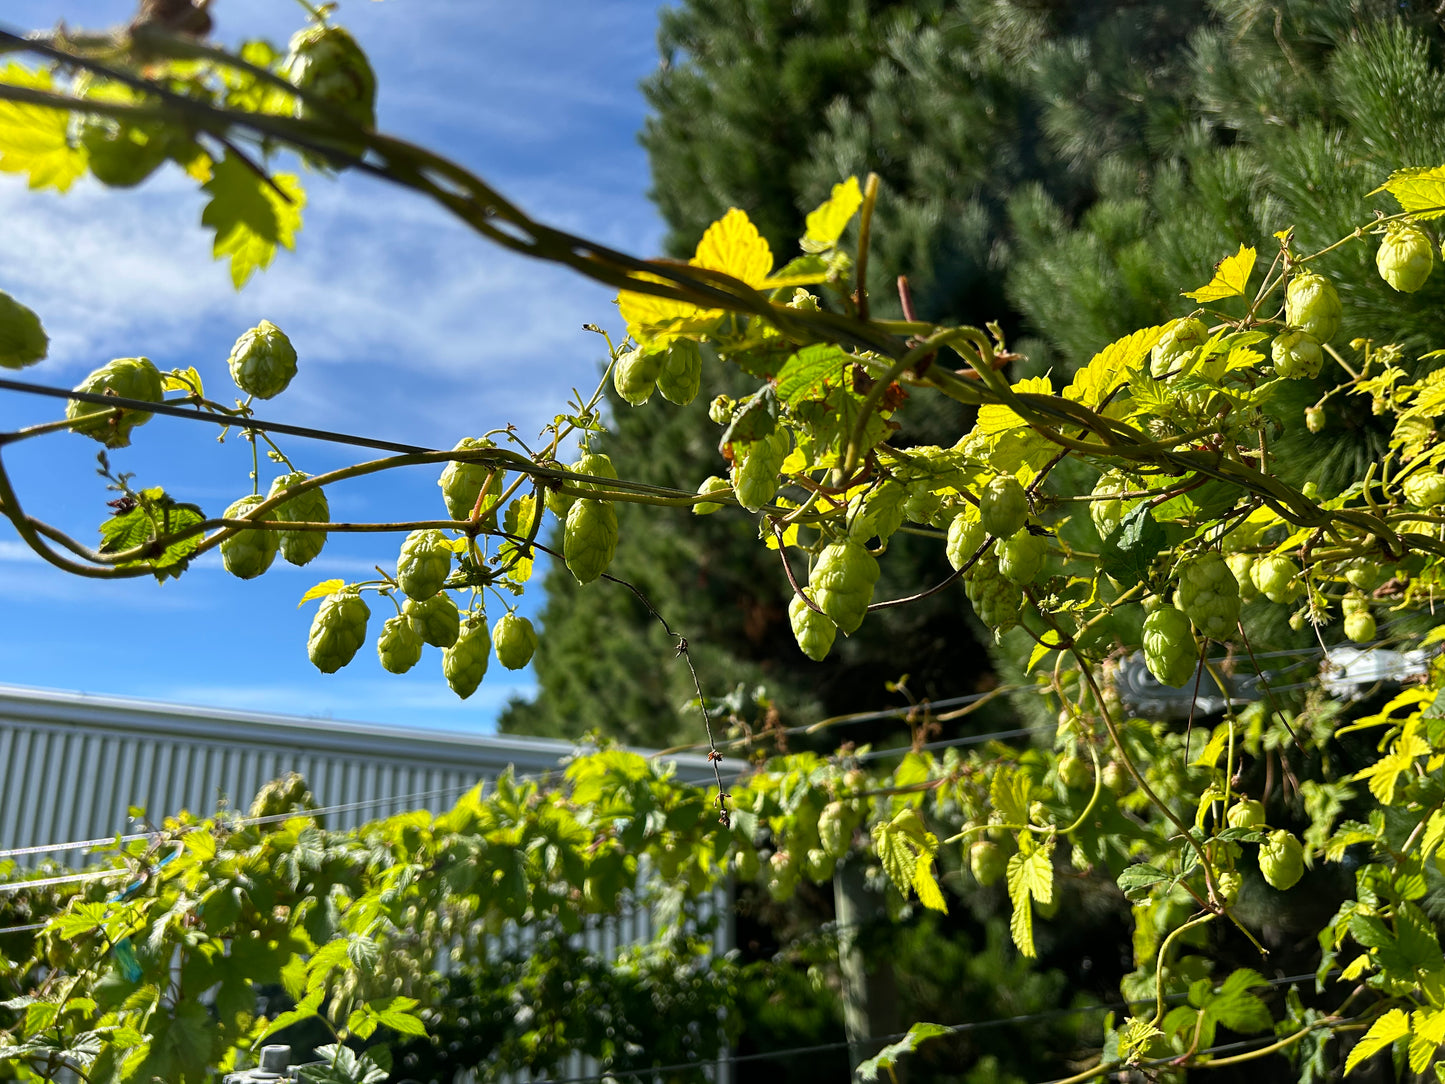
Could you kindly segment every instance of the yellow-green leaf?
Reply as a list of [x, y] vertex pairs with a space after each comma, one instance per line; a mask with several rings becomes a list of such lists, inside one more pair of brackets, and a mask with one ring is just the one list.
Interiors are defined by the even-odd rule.
[[862, 194], [857, 176], [851, 176], [847, 180], [833, 186], [830, 198], [809, 214], [806, 220], [806, 232], [801, 244], [804, 251], [819, 252], [834, 247], [840, 236], [862, 203]]
[[339, 578], [324, 581], [315, 585], [304, 594], [298, 604], [298, 609], [309, 601], [325, 597], [342, 589], [345, 585], [345, 581]]
[[1069, 400], [1097, 409], [1111, 391], [1128, 379], [1129, 372], [1140, 364], [1160, 338], [1168, 325], [1158, 325], [1136, 331], [1114, 342], [1094, 356], [1088, 364], [1077, 372], [1069, 386], [1061, 393]]
[[1231, 297], [1244, 295], [1248, 279], [1256, 260], [1256, 249], [1241, 244], [1237, 253], [1216, 264], [1214, 276], [1210, 282], [1197, 290], [1183, 294], [1203, 304]]
[[990, 782], [990, 802], [1004, 824], [1021, 825], [1028, 823], [1028, 811], [1031, 782], [1027, 775], [1007, 765], [1000, 765]]
[[1394, 197], [1404, 211], [1413, 213], [1418, 220], [1435, 218], [1445, 214], [1445, 165], [1433, 167], [1413, 167], [1394, 171], [1383, 185], [1370, 194], [1385, 191]]
[[[86, 170], [87, 157], [82, 147], [72, 144], [69, 137], [70, 115], [63, 110], [0, 100], [0, 171], [27, 174], [30, 189], [52, 187], [63, 192]], [[52, 84], [49, 73], [32, 71], [10, 63], [0, 73], [0, 84], [50, 91]]]
[[1361, 1062], [1398, 1040], [1407, 1036], [1410, 1031], [1409, 1020], [1405, 1012], [1399, 1009], [1392, 1009], [1377, 1019], [1365, 1035], [1351, 1050], [1346, 1062], [1345, 1069], [1346, 1076]]
[[744, 211], [732, 207], [724, 216], [709, 227], [698, 244], [692, 265], [728, 274], [754, 287], [761, 287], [772, 269], [773, 259], [770, 248]]
[[298, 179], [292, 174], [274, 174], [270, 179], [274, 185], [259, 177], [238, 156], [229, 153], [215, 166], [211, 179], [204, 187], [211, 197], [202, 214], [202, 223], [216, 232], [213, 253], [216, 259], [229, 258], [233, 285], [240, 290], [257, 269], [266, 269], [273, 260], [278, 247], [293, 248], [295, 233], [300, 229], [305, 198]]
[[[987, 404], [980, 408], [975, 429], [982, 434], [992, 435], [1028, 425], [1027, 421], [1010, 407], [1002, 404]], [[1054, 391], [1050, 380], [1046, 375], [1024, 379], [1013, 385], [1012, 390], [1017, 393], [1033, 393], [1050, 394]]]
[[163, 391], [180, 391], [200, 397], [204, 397], [204, 390], [201, 376], [195, 367], [191, 366], [183, 370], [179, 369], [163, 374], [162, 379]]

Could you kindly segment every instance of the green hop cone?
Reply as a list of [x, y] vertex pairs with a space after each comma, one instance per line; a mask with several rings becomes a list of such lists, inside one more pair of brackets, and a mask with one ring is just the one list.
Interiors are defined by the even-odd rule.
[[1259, 860], [1260, 870], [1268, 884], [1281, 892], [1294, 886], [1300, 879], [1303, 873], [1303, 850], [1300, 841], [1286, 830], [1281, 829], [1271, 833], [1266, 843], [1260, 845]]
[[313, 664], [323, 673], [333, 673], [349, 663], [366, 640], [366, 628], [370, 613], [369, 608], [355, 588], [349, 588], [330, 594], [323, 599], [312, 622], [307, 645], [308, 655]]
[[985, 554], [964, 577], [965, 592], [976, 614], [983, 623], [995, 632], [996, 638], [1019, 624], [1023, 599], [1020, 587], [1002, 576], [996, 554]]
[[1000, 572], [1005, 578], [1018, 585], [1025, 586], [1032, 583], [1042, 570], [1047, 550], [1047, 543], [1043, 537], [1033, 535], [1026, 529], [997, 544], [996, 548]]
[[[365, 54], [346, 30], [336, 26], [317, 25], [299, 31], [292, 37], [282, 71], [293, 85], [358, 126], [369, 129], [375, 126], [376, 76]], [[303, 119], [330, 120], [329, 111], [314, 107], [306, 100], [297, 98], [296, 115]]]
[[1445, 473], [1428, 469], [1411, 474], [1403, 483], [1403, 490], [1407, 501], [1414, 507], [1424, 509], [1445, 503]]
[[21, 369], [43, 360], [48, 354], [48, 337], [37, 314], [0, 290], [0, 368]]
[[411, 600], [422, 601], [436, 595], [441, 589], [451, 571], [454, 552], [446, 535], [439, 529], [419, 529], [409, 533], [403, 543], [397, 561], [397, 583]]
[[1238, 552], [1226, 555], [1225, 559], [1238, 584], [1241, 601], [1248, 602], [1259, 594], [1252, 577], [1252, 571], [1255, 560], [1255, 556], [1247, 553]]
[[1186, 367], [1191, 355], [1209, 339], [1208, 329], [1200, 320], [1193, 318], [1182, 318], [1172, 322], [1152, 349], [1150, 359], [1150, 376], [1159, 379], [1176, 370]]
[[1226, 903], [1233, 903], [1238, 897], [1242, 884], [1242, 877], [1238, 872], [1226, 870], [1219, 873], [1216, 879], [1216, 883], [1220, 897]]
[[814, 601], [845, 635], [851, 635], [861, 625], [880, 573], [877, 561], [860, 543], [849, 540], [827, 544], [819, 555], [810, 580]]
[[839, 801], [831, 801], [821, 812], [818, 823], [818, 833], [822, 849], [833, 859], [845, 857], [850, 850], [855, 819], [846, 805]]
[[[481, 522], [484, 527], [495, 526], [495, 502], [502, 492], [503, 472], [484, 463], [449, 461], [438, 480], [450, 518], [459, 521], [469, 521], [486, 486], [488, 499], [483, 502]], [[463, 438], [454, 447], [454, 451], [477, 450], [496, 447], [493, 442], [484, 438]]]
[[688, 405], [697, 395], [700, 389], [702, 362], [701, 352], [698, 343], [689, 339], [675, 339], [667, 348], [662, 368], [657, 378], [657, 389], [668, 401], [681, 406]]
[[131, 123], [91, 114], [82, 122], [79, 135], [81, 144], [85, 148], [88, 167], [97, 180], [109, 187], [126, 188], [138, 185], [152, 174], [168, 157], [169, 144], [164, 126], [157, 123]]
[[615, 553], [618, 537], [618, 521], [611, 502], [591, 499], [578, 499], [568, 512], [563, 539], [564, 562], [579, 582], [585, 584], [597, 579], [609, 566]]
[[[74, 390], [88, 394], [108, 395], [159, 403], [163, 395], [162, 375], [148, 358], [117, 358], [88, 375]], [[114, 419], [110, 416], [117, 408], [72, 400], [67, 404], [66, 418], [74, 423], [71, 431], [91, 437], [112, 448], [129, 446], [131, 430], [151, 419], [152, 413], [133, 409], [121, 410]]]
[[1305, 420], [1307, 429], [1310, 433], [1315, 434], [1322, 432], [1326, 424], [1326, 414], [1322, 407], [1310, 406], [1305, 409]]
[[976, 510], [972, 506], [968, 506], [953, 518], [949, 525], [946, 544], [946, 556], [951, 566], [956, 570], [962, 569], [986, 538], [987, 534], [980, 521]]
[[779, 472], [791, 446], [788, 433], [782, 429], [775, 429], [773, 433], [758, 440], [732, 445], [735, 457], [731, 477], [736, 497], [739, 503], [750, 512], [756, 512], [774, 499], [779, 483]]
[[[619, 477], [609, 456], [603, 453], [593, 453], [589, 452], [584, 454], [568, 468], [571, 472], [603, 479], [615, 480]], [[605, 487], [594, 483], [580, 483], [574, 483], [574, 487], [585, 492], [605, 493]]]
[[1294, 276], [1287, 285], [1285, 307], [1286, 322], [1289, 326], [1303, 331], [1319, 343], [1327, 342], [1338, 330], [1342, 314], [1341, 304], [1333, 285], [1320, 274], [1302, 273]]
[[1142, 642], [1148, 671], [1162, 684], [1177, 688], [1182, 687], [1194, 677], [1198, 661], [1198, 650], [1188, 616], [1179, 608], [1162, 604], [1146, 617], [1143, 628]]
[[1250, 577], [1254, 587], [1269, 600], [1278, 604], [1286, 604], [1297, 596], [1301, 587], [1301, 573], [1298, 565], [1285, 555], [1267, 555], [1256, 560], [1250, 568]]
[[[305, 491], [275, 507], [271, 518], [282, 521], [298, 523], [324, 523], [330, 520], [329, 504], [323, 490], [317, 487]], [[279, 537], [280, 555], [292, 565], [304, 566], [320, 553], [327, 541], [327, 533], [320, 531], [281, 531]], [[310, 478], [304, 472], [294, 472], [279, 476], [273, 481], [268, 494], [268, 500]]]
[[643, 405], [651, 396], [663, 367], [664, 356], [661, 351], [638, 348], [620, 355], [613, 368], [613, 381], [615, 390], [620, 397], [634, 407]]
[[1347, 638], [1356, 643], [1368, 643], [1375, 639], [1377, 631], [1376, 620], [1363, 593], [1356, 591], [1349, 594], [1342, 601], [1342, 608], [1344, 616], [1344, 631]]
[[1126, 475], [1116, 470], [1112, 470], [1099, 477], [1090, 495], [1094, 498], [1088, 505], [1090, 517], [1102, 541], [1107, 539], [1118, 529], [1131, 505], [1136, 502], [1119, 499], [1115, 495], [1133, 491], [1134, 487]]
[[1237, 802], [1229, 809], [1226, 819], [1229, 827], [1234, 828], [1252, 828], [1264, 825], [1266, 821], [1266, 813], [1262, 803], [1252, 799], [1245, 799]]
[[827, 657], [836, 638], [837, 626], [831, 618], [812, 609], [800, 596], [794, 595], [789, 604], [789, 618], [791, 627], [800, 650], [809, 658], [815, 661], [821, 661]]
[[1009, 538], [1024, 527], [1028, 512], [1027, 494], [1016, 478], [1009, 474], [998, 474], [989, 481], [979, 495], [979, 517], [985, 532], [999, 538]]
[[496, 622], [492, 631], [493, 646], [498, 660], [507, 670], [520, 670], [530, 662], [537, 646], [537, 635], [529, 619], [509, 612]]
[[439, 648], [450, 648], [456, 641], [459, 633], [460, 619], [458, 608], [447, 592], [442, 591], [420, 602], [410, 598], [403, 604], [403, 614], [412, 621], [421, 639], [426, 643]]
[[1372, 591], [1385, 581], [1385, 571], [1378, 562], [1367, 558], [1352, 558], [1340, 563], [1340, 572], [1348, 584], [1362, 591]]
[[1319, 375], [1323, 362], [1323, 354], [1319, 341], [1303, 330], [1288, 330], [1276, 336], [1271, 345], [1271, 356], [1276, 374], [1285, 379], [1311, 379]]
[[1080, 789], [1093, 784], [1093, 771], [1090, 763], [1080, 756], [1073, 754], [1069, 754], [1059, 759], [1057, 771], [1058, 777], [1065, 787], [1071, 789]]
[[1408, 293], [1417, 291], [1422, 287], [1433, 269], [1434, 257], [1433, 243], [1421, 228], [1413, 224], [1393, 223], [1388, 226], [1376, 254], [1377, 269], [1383, 279], [1395, 290]]
[[864, 495], [855, 496], [850, 502], [848, 508], [849, 535], [862, 542], [874, 537], [886, 542], [902, 525], [907, 491], [900, 483], [890, 480], [873, 487]]
[[[241, 579], [250, 579], [260, 576], [270, 567], [278, 551], [279, 540], [275, 532], [263, 530], [241, 530], [222, 541], [219, 547], [223, 565], [227, 571]], [[230, 505], [222, 515], [228, 519], [241, 519], [266, 499], [253, 494], [241, 498]]]
[[262, 320], [257, 326], [245, 332], [236, 340], [228, 359], [230, 375], [238, 387], [249, 395], [262, 399], [269, 399], [283, 392], [297, 372], [297, 354], [288, 337], [270, 321]]
[[[731, 491], [732, 487], [728, 480], [715, 475], [707, 478], [698, 486], [697, 493], [701, 495]], [[709, 501], [693, 503], [692, 510], [693, 515], [709, 515], [722, 509], [724, 505], [720, 503]]]
[[491, 648], [490, 636], [484, 613], [472, 613], [461, 628], [454, 644], [443, 651], [443, 672], [449, 686], [460, 698], [465, 699], [474, 693], [479, 686], [487, 670]]
[[1208, 552], [1187, 560], [1180, 565], [1176, 602], [1200, 631], [1209, 638], [1221, 641], [1228, 640], [1236, 631], [1240, 609], [1239, 585], [1225, 560], [1218, 553]]
[[421, 657], [424, 641], [411, 620], [402, 614], [386, 619], [377, 641], [377, 650], [382, 667], [391, 673], [402, 674], [414, 667]]
[[987, 887], [999, 881], [1007, 871], [1008, 859], [1007, 854], [999, 844], [986, 840], [980, 840], [973, 843], [969, 849], [969, 867], [976, 881], [983, 887]]

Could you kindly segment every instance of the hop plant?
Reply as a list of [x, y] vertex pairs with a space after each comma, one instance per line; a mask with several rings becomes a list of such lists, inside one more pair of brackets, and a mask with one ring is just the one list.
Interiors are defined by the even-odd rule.
[[272, 398], [284, 391], [297, 372], [297, 354], [288, 337], [274, 324], [263, 319], [257, 326], [242, 334], [235, 342], [228, 360], [230, 375], [240, 389], [250, 395], [263, 400]]
[[[162, 377], [152, 362], [144, 357], [115, 359], [92, 373], [73, 390], [96, 395], [107, 395], [159, 403], [163, 395]], [[129, 446], [131, 430], [151, 419], [151, 412], [128, 409], [118, 410], [107, 406], [72, 400], [67, 403], [66, 418], [72, 422], [71, 431], [94, 438], [112, 449]]]
[[0, 368], [21, 369], [43, 360], [48, 355], [48, 337], [37, 314], [0, 290]]
[[[346, 30], [338, 26], [317, 25], [298, 32], [291, 38], [283, 72], [294, 86], [362, 128], [372, 129], [375, 124], [374, 108], [376, 91], [375, 74], [365, 54]], [[296, 115], [303, 119], [329, 119], [324, 109], [317, 109], [303, 97], [296, 102]]]
[[424, 642], [439, 648], [450, 648], [456, 641], [459, 633], [460, 617], [458, 608], [447, 592], [441, 591], [422, 601], [408, 598], [403, 607], [403, 614], [411, 620]]
[[606, 571], [614, 556], [618, 538], [618, 521], [611, 502], [592, 499], [579, 499], [574, 503], [567, 516], [563, 539], [563, 554], [566, 565], [581, 584], [589, 583]]
[[520, 670], [530, 662], [537, 646], [537, 635], [529, 619], [510, 612], [497, 621], [492, 630], [492, 639], [497, 660], [508, 670]]
[[134, 187], [149, 177], [167, 159], [169, 147], [164, 126], [153, 123], [132, 123], [98, 115], [86, 117], [80, 126], [79, 141], [85, 149], [87, 166], [98, 181], [110, 187], [125, 188]]
[[1344, 631], [1347, 638], [1356, 643], [1369, 643], [1375, 639], [1377, 631], [1376, 620], [1364, 595], [1358, 592], [1352, 592], [1342, 600], [1342, 609], [1344, 616]]
[[979, 513], [980, 521], [986, 533], [999, 538], [1009, 538], [1024, 527], [1028, 512], [1027, 497], [1023, 488], [1012, 474], [997, 474], [987, 483], [979, 495]]
[[1184, 366], [1192, 354], [1209, 339], [1208, 328], [1200, 320], [1193, 318], [1183, 318], [1174, 321], [1164, 333], [1152, 349], [1150, 359], [1150, 376], [1156, 379], [1162, 378], [1171, 372]]
[[1241, 552], [1227, 554], [1225, 559], [1239, 586], [1239, 592], [1242, 603], [1249, 601], [1258, 595], [1258, 590], [1253, 581], [1252, 572], [1255, 559], [1254, 555]]
[[778, 485], [778, 474], [790, 449], [790, 439], [786, 430], [780, 428], [758, 440], [732, 446], [735, 457], [731, 477], [736, 497], [739, 503], [750, 512], [756, 512], [774, 499]]
[[632, 406], [642, 406], [651, 397], [663, 368], [664, 355], [661, 351], [639, 348], [621, 354], [613, 368], [613, 383], [617, 394]]
[[355, 588], [348, 588], [328, 595], [322, 600], [311, 626], [307, 647], [309, 659], [323, 673], [333, 673], [349, 663], [366, 639], [366, 628], [370, 613], [369, 608]]
[[[275, 532], [263, 530], [242, 530], [222, 540], [219, 547], [223, 565], [227, 571], [241, 579], [250, 579], [260, 576], [270, 567], [278, 551], [279, 540]], [[252, 493], [232, 503], [223, 514], [224, 519], [242, 519], [266, 499]]]
[[690, 339], [678, 338], [668, 346], [661, 370], [657, 378], [657, 389], [668, 401], [681, 406], [688, 405], [697, 395], [700, 389], [702, 359], [699, 344]]
[[[296, 523], [324, 523], [330, 520], [329, 504], [323, 490], [317, 486], [290, 498], [273, 508], [273, 519]], [[279, 535], [280, 555], [291, 564], [303, 567], [320, 553], [327, 541], [327, 533], [322, 531], [281, 531]], [[293, 472], [276, 477], [269, 489], [268, 500], [309, 479], [304, 472]]]
[[831, 858], [838, 859], [847, 855], [851, 846], [853, 830], [856, 826], [856, 818], [845, 803], [835, 800], [826, 805], [819, 816], [818, 825], [818, 834], [822, 849]]
[[1376, 253], [1376, 264], [1380, 275], [1391, 287], [1400, 292], [1414, 292], [1420, 289], [1428, 278], [1433, 268], [1434, 248], [1429, 238], [1419, 226], [1405, 223], [1390, 223]]
[[1209, 552], [1187, 560], [1181, 564], [1176, 602], [1200, 631], [1212, 639], [1226, 641], [1235, 631], [1239, 620], [1240, 604], [1238, 584], [1228, 565], [1218, 553]]
[[1318, 341], [1304, 330], [1287, 330], [1276, 336], [1271, 345], [1271, 355], [1277, 376], [1288, 379], [1313, 378], [1319, 375], [1323, 362], [1323, 353]]
[[907, 492], [901, 484], [890, 480], [873, 487], [866, 494], [855, 496], [850, 502], [848, 508], [849, 535], [862, 542], [874, 537], [886, 542], [902, 525]]
[[1090, 495], [1095, 499], [1088, 503], [1089, 513], [1101, 540], [1107, 540], [1120, 526], [1131, 502], [1127, 502], [1114, 496], [1130, 491], [1134, 488], [1127, 476], [1114, 469], [1100, 476]]
[[837, 626], [831, 618], [812, 609], [800, 596], [794, 595], [788, 609], [790, 624], [800, 650], [810, 659], [821, 661], [827, 657], [836, 638]]
[[418, 529], [409, 533], [403, 542], [397, 561], [397, 583], [411, 600], [422, 601], [436, 595], [441, 589], [451, 571], [453, 554], [449, 539], [440, 529]]
[[964, 577], [965, 592], [979, 619], [999, 636], [1018, 625], [1021, 617], [1022, 597], [1021, 589], [1002, 575], [996, 554], [985, 554]]
[[845, 635], [851, 635], [861, 625], [880, 573], [877, 560], [860, 544], [849, 539], [825, 546], [819, 555], [810, 580], [814, 601]]
[[[488, 528], [495, 526], [495, 511], [488, 508], [501, 494], [503, 472], [483, 463], [449, 461], [438, 480], [450, 518], [459, 521], [470, 520], [485, 487], [491, 502], [483, 502], [481, 523]], [[493, 442], [484, 438], [462, 438], [454, 448], [454, 452], [496, 447]]]
[[1411, 475], [1404, 481], [1403, 490], [1406, 498], [1413, 507], [1424, 509], [1445, 503], [1445, 474], [1437, 470], [1424, 470]]
[[420, 660], [424, 641], [411, 620], [402, 614], [386, 619], [377, 640], [377, 650], [382, 667], [393, 674], [407, 673]]
[[949, 526], [946, 543], [946, 556], [951, 566], [960, 571], [988, 536], [984, 529], [973, 506], [968, 506], [954, 517]]
[[[707, 478], [698, 486], [697, 493], [701, 495], [715, 493], [730, 492], [732, 487], [728, 480], [715, 475]], [[724, 506], [720, 503], [708, 501], [693, 503], [692, 510], [693, 515], [708, 515], [721, 510]]]
[[[603, 453], [588, 452], [584, 454], [568, 468], [573, 473], [611, 480], [616, 480], [618, 476], [614, 465], [609, 456]], [[575, 483], [575, 487], [585, 492], [602, 493], [606, 488], [598, 483]]]
[[1289, 603], [1300, 591], [1300, 570], [1293, 560], [1283, 555], [1267, 555], [1256, 560], [1250, 568], [1250, 577], [1255, 587], [1271, 601], [1280, 604]]
[[1047, 547], [1045, 539], [1024, 529], [998, 544], [997, 549], [999, 568], [1003, 576], [1014, 583], [1023, 586], [1032, 583], [1043, 568]]
[[462, 626], [454, 644], [443, 651], [443, 673], [450, 688], [462, 699], [470, 697], [479, 686], [487, 670], [491, 648], [490, 636], [484, 613], [472, 613]]
[[1272, 833], [1260, 848], [1259, 865], [1266, 882], [1277, 890], [1284, 891], [1294, 886], [1303, 875], [1303, 850], [1299, 839], [1286, 830], [1281, 829]]
[[987, 887], [999, 881], [1005, 874], [1008, 862], [1007, 854], [999, 844], [986, 840], [980, 840], [973, 843], [969, 850], [969, 867], [975, 879], [980, 886]]
[[1228, 826], [1232, 828], [1252, 828], [1266, 824], [1266, 816], [1263, 804], [1257, 800], [1246, 799], [1236, 802], [1229, 810], [1226, 817]]
[[1288, 325], [1304, 332], [1318, 343], [1327, 342], [1338, 329], [1342, 314], [1342, 307], [1334, 286], [1321, 275], [1308, 272], [1294, 275], [1286, 288], [1285, 314]]
[[1198, 652], [1189, 618], [1183, 611], [1173, 606], [1161, 605], [1146, 617], [1143, 628], [1142, 642], [1147, 669], [1161, 684], [1177, 688], [1183, 686], [1195, 675], [1198, 659]]

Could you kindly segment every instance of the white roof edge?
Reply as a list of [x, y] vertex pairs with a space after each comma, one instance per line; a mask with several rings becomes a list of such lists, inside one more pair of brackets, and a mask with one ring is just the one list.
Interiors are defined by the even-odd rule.
[[[511, 764], [527, 770], [551, 768], [584, 747], [569, 740], [455, 732], [186, 705], [135, 698], [0, 684], [0, 718], [53, 724], [66, 722], [103, 729], [130, 731], [223, 741], [251, 738], [274, 744], [330, 752], [358, 752], [357, 739], [366, 739], [365, 752], [429, 761], [444, 756], [490, 767]], [[664, 758], [689, 772], [710, 767], [706, 755], [680, 754]], [[726, 774], [735, 776], [745, 768], [741, 761], [729, 760], [719, 765]], [[629, 750], [650, 757], [654, 751], [634, 748]]]

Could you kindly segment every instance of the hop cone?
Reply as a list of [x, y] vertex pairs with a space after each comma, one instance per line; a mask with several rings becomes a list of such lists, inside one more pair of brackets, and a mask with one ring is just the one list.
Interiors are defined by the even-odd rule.
[[[219, 547], [223, 564], [227, 571], [241, 579], [250, 579], [260, 576], [270, 567], [278, 550], [279, 540], [275, 532], [264, 530], [241, 530], [222, 541]], [[222, 515], [229, 519], [242, 519], [265, 499], [255, 494], [245, 496], [231, 504]]]
[[449, 686], [462, 700], [471, 696], [479, 686], [487, 670], [491, 646], [489, 633], [484, 614], [469, 615], [454, 644], [443, 651], [443, 672]]
[[[75, 390], [81, 392], [101, 395], [112, 394], [120, 397], [160, 403], [163, 393], [162, 378], [154, 364], [145, 357], [116, 359], [91, 373]], [[89, 436], [111, 448], [128, 447], [131, 430], [151, 419], [152, 413], [135, 410], [123, 410], [113, 419], [109, 417], [116, 408], [72, 400], [67, 405], [66, 418], [78, 423], [72, 426], [72, 431]]]
[[333, 673], [349, 663], [366, 639], [366, 628], [369, 617], [369, 608], [355, 589], [345, 589], [327, 596], [322, 602], [313, 620], [308, 639], [308, 656], [316, 667], [324, 673]]
[[[329, 504], [322, 488], [311, 488], [285, 501], [274, 509], [273, 518], [286, 522], [307, 523], [330, 522]], [[319, 531], [281, 531], [280, 536], [280, 552], [285, 561], [303, 567], [320, 553], [326, 543], [327, 533]], [[268, 497], [273, 497], [311, 477], [301, 471], [278, 476], [272, 483]]]
[[283, 392], [297, 372], [297, 354], [287, 336], [270, 321], [262, 320], [257, 326], [242, 334], [236, 341], [231, 351], [228, 361], [231, 378], [241, 390], [259, 399], [269, 399]]

